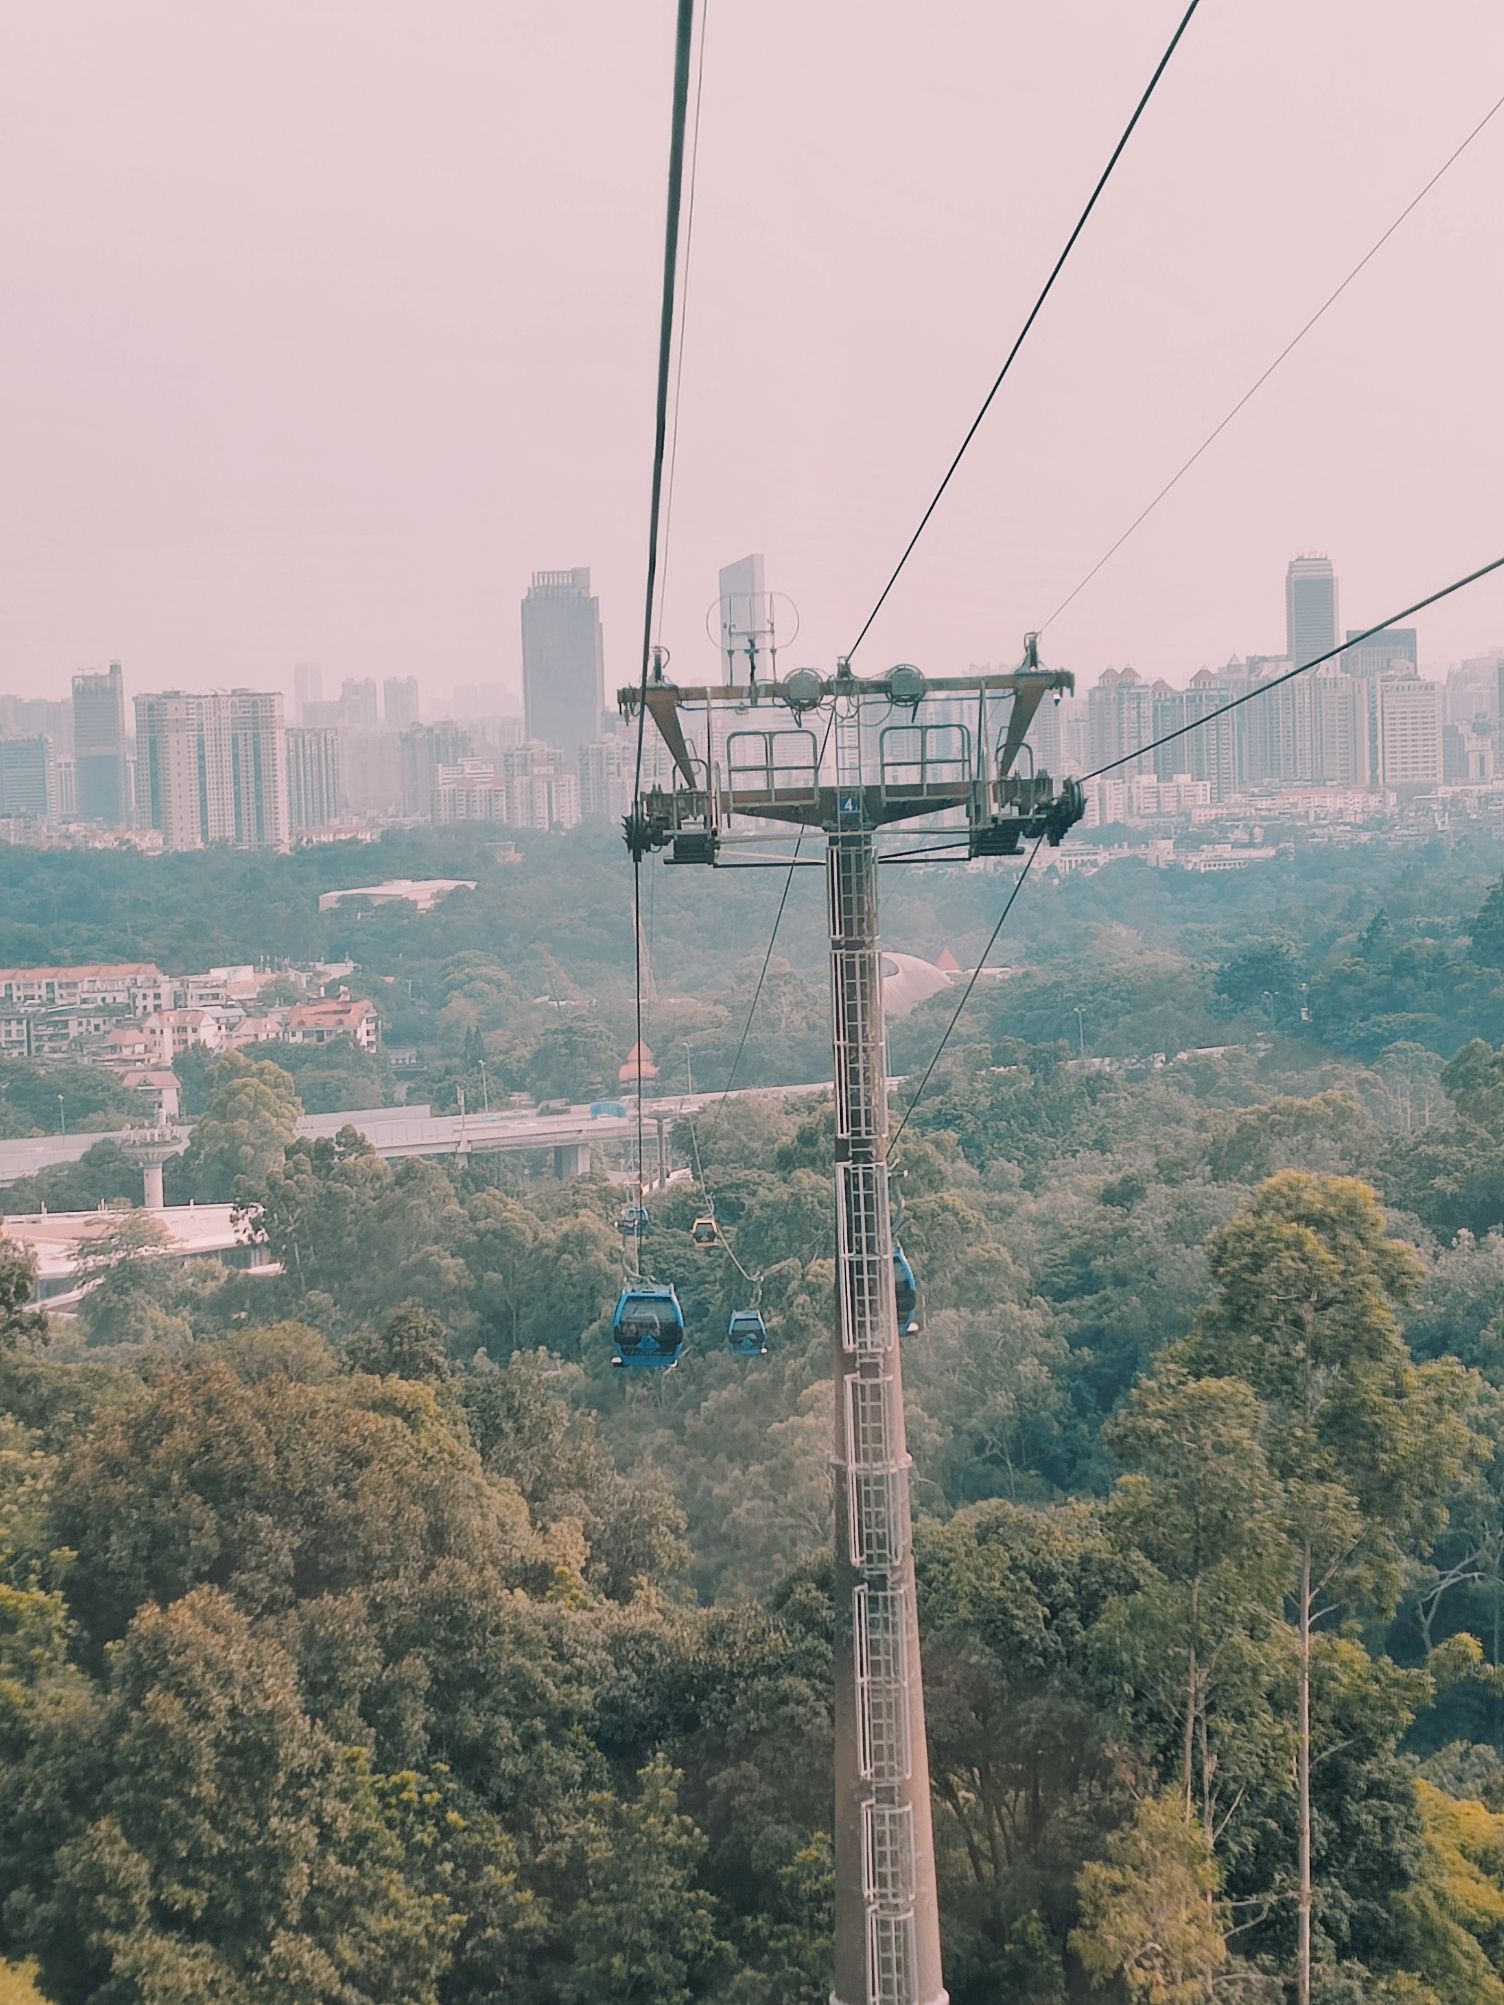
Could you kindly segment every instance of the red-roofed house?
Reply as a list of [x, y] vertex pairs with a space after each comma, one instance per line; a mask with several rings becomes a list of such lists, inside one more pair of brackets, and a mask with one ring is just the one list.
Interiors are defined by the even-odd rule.
[[290, 1043], [323, 1044], [342, 1036], [349, 1036], [362, 1050], [375, 1051], [379, 1035], [379, 1019], [374, 1005], [369, 999], [332, 998], [293, 1007], [287, 1012], [285, 1038]]

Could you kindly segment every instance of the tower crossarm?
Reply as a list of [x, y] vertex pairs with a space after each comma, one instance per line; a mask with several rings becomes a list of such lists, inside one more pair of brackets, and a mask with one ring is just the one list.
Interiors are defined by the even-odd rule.
[[[676, 685], [660, 678], [618, 692], [625, 717], [652, 721], [674, 761], [678, 783], [671, 789], [656, 785], [640, 793], [624, 826], [634, 856], [669, 847], [672, 862], [716, 864], [723, 840], [737, 841], [733, 820], [786, 822], [831, 833], [852, 825], [874, 830], [899, 822], [948, 814], [963, 817], [972, 857], [1014, 855], [1025, 841], [1043, 839], [1055, 847], [1085, 810], [1080, 783], [1019, 766], [1019, 756], [1045, 695], [1059, 697], [1075, 687], [1072, 674], [1039, 666], [1035, 637], [1028, 636], [1024, 665], [1015, 671], [930, 677], [912, 664], [898, 664], [881, 676], [857, 678], [843, 662], [829, 677], [804, 667], [782, 678], [741, 685]], [[1012, 699], [994, 745], [990, 713], [994, 699]], [[685, 729], [693, 715], [704, 725], [704, 754]], [[920, 721], [925, 704], [943, 707], [944, 722]], [[826, 767], [825, 751], [838, 718], [834, 769]], [[816, 712], [829, 720], [823, 738], [809, 724]]]

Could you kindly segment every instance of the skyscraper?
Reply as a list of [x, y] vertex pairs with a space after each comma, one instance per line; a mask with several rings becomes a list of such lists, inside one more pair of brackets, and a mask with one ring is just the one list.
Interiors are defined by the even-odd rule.
[[321, 664], [300, 661], [294, 665], [293, 675], [294, 679], [295, 711], [298, 722], [306, 724], [310, 722], [309, 707], [321, 703], [323, 691]]
[[135, 698], [139, 787], [138, 816], [144, 826], [160, 830], [169, 849], [196, 849], [215, 843], [246, 849], [285, 848], [290, 836], [286, 741], [281, 692], [231, 691], [200, 695], [174, 691]]
[[1380, 782], [1386, 787], [1434, 787], [1444, 777], [1440, 685], [1415, 677], [1391, 675], [1378, 678], [1372, 685], [1376, 695], [1377, 723], [1376, 744]]
[[228, 748], [231, 765], [232, 841], [237, 848], [278, 850], [287, 846], [290, 834], [284, 712], [282, 693], [233, 690], [223, 700], [228, 706]]
[[377, 686], [374, 678], [347, 678], [342, 682], [339, 702], [340, 722], [354, 730], [375, 731], [378, 725]]
[[123, 674], [119, 663], [112, 663], [104, 673], [84, 672], [74, 675], [72, 691], [78, 813], [85, 820], [120, 828], [130, 821]]
[[389, 677], [384, 680], [383, 697], [384, 724], [388, 730], [406, 730], [419, 720], [419, 689], [416, 677], [397, 678]]
[[1359, 643], [1354, 638], [1363, 629], [1348, 629], [1347, 640], [1356, 644], [1346, 647], [1341, 657], [1341, 667], [1349, 674], [1357, 676], [1392, 673], [1413, 677], [1418, 674], [1418, 638], [1416, 629], [1391, 626], [1378, 630]]
[[603, 642], [598, 600], [591, 594], [589, 568], [536, 572], [521, 607], [525, 720], [527, 739], [565, 750], [572, 767], [582, 746], [601, 736], [605, 697]]
[[1335, 647], [1338, 639], [1338, 591], [1334, 570], [1329, 558], [1320, 553], [1303, 554], [1289, 561], [1286, 579], [1286, 655], [1294, 665], [1304, 665]]
[[35, 736], [0, 738], [0, 816], [23, 816], [39, 821], [52, 819], [55, 804], [51, 741], [45, 734]]
[[456, 766], [471, 754], [472, 747], [469, 733], [452, 721], [430, 724], [416, 724], [408, 728], [401, 736], [401, 797], [403, 814], [428, 818], [432, 811], [433, 793], [440, 766]]
[[289, 822], [293, 832], [327, 827], [338, 815], [342, 801], [340, 732], [331, 728], [292, 728], [287, 731]]
[[1089, 757], [1093, 768], [1125, 762], [1119, 769], [1122, 777], [1153, 771], [1153, 754], [1130, 757], [1153, 738], [1153, 691], [1130, 665], [1119, 671], [1109, 666], [1087, 694]]

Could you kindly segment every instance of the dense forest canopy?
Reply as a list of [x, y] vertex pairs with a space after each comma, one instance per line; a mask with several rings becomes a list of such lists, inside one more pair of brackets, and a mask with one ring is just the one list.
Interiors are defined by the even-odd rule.
[[[473, 831], [414, 829], [276, 856], [217, 851], [147, 859], [130, 852], [0, 851], [0, 965], [145, 958], [175, 973], [252, 960], [264, 966], [352, 960], [355, 987], [378, 1002], [388, 1049], [416, 1054], [404, 1076], [409, 1095], [450, 1110], [462, 1085], [474, 1102], [509, 1092], [580, 1099], [611, 1085], [634, 1037], [630, 885], [613, 832], [590, 824], [565, 835], [529, 838], [522, 852]], [[1158, 868], [1132, 858], [1058, 881], [1035, 873], [994, 958], [1008, 980], [983, 979], [966, 1018], [969, 1039], [1084, 1044], [1090, 1056], [1136, 1058], [1282, 1033], [1370, 1067], [1407, 1048], [1448, 1058], [1473, 1037], [1504, 1043], [1504, 839], [1474, 833], [1400, 845], [1307, 843], [1233, 875]], [[644, 932], [656, 1000], [648, 1029], [664, 1089], [742, 1084], [819, 1080], [829, 1068], [821, 873], [797, 872], [757, 1013], [735, 1060], [781, 882], [775, 873], [705, 873], [656, 865], [645, 874]], [[895, 950], [972, 965], [989, 935], [1007, 873], [936, 864], [884, 872], [884, 941]], [[387, 1062], [346, 1048], [287, 1053], [306, 1107], [322, 1113], [391, 1101], [396, 1087]], [[319, 893], [403, 876], [474, 879], [425, 914], [401, 904], [318, 906]], [[902, 1021], [892, 1040], [895, 1069], [924, 1062], [952, 1005], [943, 992]], [[0, 1073], [0, 1132], [29, 1135], [56, 1126], [56, 1105]], [[106, 1128], [120, 1111], [82, 1096], [76, 1126]]]
[[[690, 2005], [822, 2005], [829, 1991], [831, 1110], [824, 1100], [755, 1099], [674, 1138], [704, 1174], [653, 1202], [654, 1257], [677, 1281], [690, 1332], [682, 1368], [644, 1387], [611, 1370], [607, 1325], [621, 1270], [617, 1185], [532, 1179], [508, 1158], [385, 1163], [354, 1133], [299, 1140], [296, 1113], [393, 1080], [343, 1061], [198, 1060], [183, 1068], [196, 1126], [176, 1192], [258, 1205], [281, 1278], [162, 1261], [126, 1211], [78, 1315], [38, 1326], [20, 1261], [0, 1264], [0, 1945], [58, 2005], [178, 2000]], [[1226, 879], [1128, 864], [1025, 890], [996, 981], [983, 980], [900, 1145], [903, 1242], [922, 1282], [922, 1327], [904, 1348], [947, 1980], [955, 2005], [1286, 2000], [1308, 1925], [1318, 2005], [1504, 2002], [1504, 850], [1479, 839], [1444, 849], [1311, 848]], [[462, 1084], [573, 1097], [613, 1074], [631, 1025], [626, 877], [601, 832], [579, 831], [504, 863], [474, 839], [417, 833], [291, 857], [110, 858], [89, 887], [64, 853], [34, 882], [1, 853], [0, 959], [123, 956], [168, 964], [348, 957], [435, 1101]], [[779, 881], [652, 870], [650, 1037], [667, 1085], [715, 1086], [730, 1067]], [[818, 876], [807, 876], [742, 1065], [754, 1085], [828, 1072]], [[996, 916], [999, 877], [951, 869], [886, 875], [885, 939], [969, 964]], [[139, 1174], [110, 1143], [9, 1195], [58, 1207], [138, 1198]], [[427, 874], [478, 878], [433, 912], [316, 913], [331, 885]], [[707, 1192], [769, 1325], [767, 1358], [733, 1360], [721, 1338], [748, 1285], [723, 1249], [690, 1237]], [[893, 1070], [913, 1074], [935, 1047], [953, 992], [892, 1026]], [[1303, 1804], [1310, 1808], [1311, 1901], [1298, 1874]], [[17, 1070], [15, 1132], [40, 1090]]]

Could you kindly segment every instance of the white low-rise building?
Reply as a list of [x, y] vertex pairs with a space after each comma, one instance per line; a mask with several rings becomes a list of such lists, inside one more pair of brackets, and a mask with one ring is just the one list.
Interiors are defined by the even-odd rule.
[[229, 1204], [188, 1205], [152, 1208], [149, 1212], [107, 1207], [81, 1212], [50, 1212], [0, 1216], [0, 1235], [32, 1254], [36, 1264], [34, 1302], [53, 1310], [72, 1307], [100, 1275], [89, 1267], [90, 1256], [119, 1229], [123, 1219], [152, 1218], [165, 1235], [162, 1246], [138, 1257], [181, 1261], [208, 1259], [270, 1276], [282, 1270], [268, 1255], [257, 1213]]

